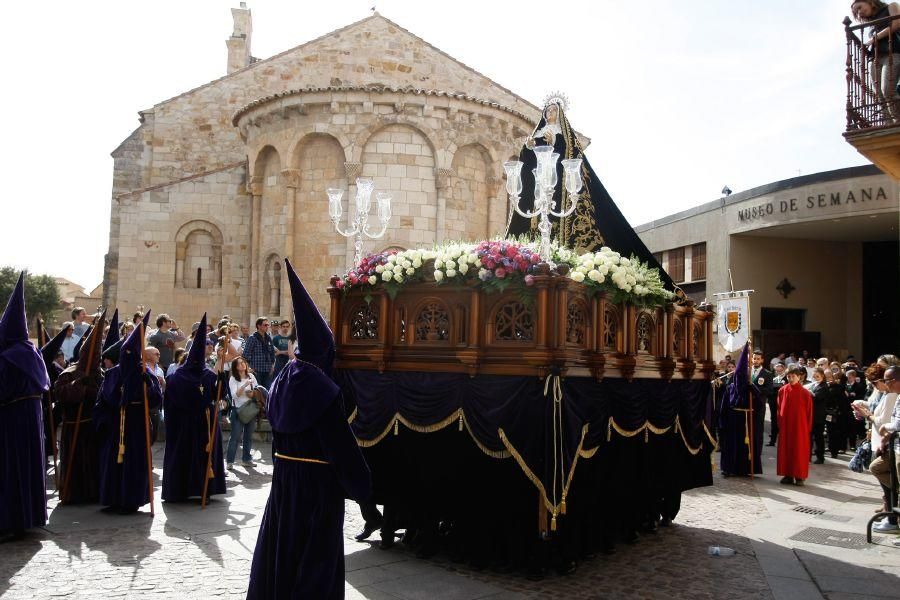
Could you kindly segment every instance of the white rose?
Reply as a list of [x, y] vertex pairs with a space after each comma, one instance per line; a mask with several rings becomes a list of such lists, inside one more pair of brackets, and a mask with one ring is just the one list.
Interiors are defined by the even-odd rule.
[[589, 270], [593, 269], [596, 265], [594, 260], [590, 258], [587, 258], [589, 259], [585, 259], [582, 263], [582, 266]]
[[415, 274], [415, 269], [413, 268], [407, 268], [406, 270], [406, 274], [407, 276], [411, 276]]
[[436, 282], [440, 282], [444, 277], [444, 273], [440, 270], [436, 270], [434, 273], [434, 278]]
[[469, 269], [469, 265], [465, 262], [461, 262], [458, 268], [458, 270], [462, 275], [466, 274]]
[[434, 265], [435, 269], [439, 269], [443, 268], [443, 262], [442, 260], [439, 256], [435, 261]]
[[605, 276], [605, 275], [609, 274], [610, 269], [608, 265], [604, 264], [599, 267], [599, 269], [600, 273]]
[[415, 258], [412, 262], [412, 266], [415, 268], [420, 268], [422, 265], [422, 260], [419, 258]]
[[375, 268], [375, 272], [380, 274], [380, 273], [384, 272], [385, 269], [383, 265], [377, 265]]
[[605, 282], [605, 278], [603, 274], [601, 273], [599, 277], [596, 281], [598, 282], [596, 283], [603, 283]]
[[451, 268], [450, 268], [446, 270], [446, 275], [448, 278], [452, 278], [456, 276], [457, 272], [457, 271]]
[[402, 262], [404, 268], [410, 268], [412, 265], [411, 261], [407, 260], [404, 260], [403, 263]]
[[622, 257], [619, 262], [620, 262], [621, 265], [628, 266], [631, 264], [630, 260], [627, 258]]
[[447, 260], [444, 265], [447, 270], [451, 270], [456, 268], [456, 262], [453, 260]]
[[402, 273], [397, 273], [394, 275], [394, 279], [398, 284], [403, 283], [404, 279]]
[[382, 275], [382, 277], [383, 281], [387, 282], [392, 280], [393, 276], [393, 274], [389, 271], [385, 271]]
[[601, 276], [600, 272], [596, 269], [592, 269], [588, 274], [588, 278], [596, 282], [600, 280]]
[[579, 271], [576, 271], [572, 273], [571, 278], [575, 281], [580, 283], [584, 281], [585, 277], [584, 273], [583, 273]]
[[396, 255], [391, 255], [387, 257], [387, 262], [392, 264], [395, 263], [396, 259]]
[[377, 282], [377, 276], [373, 275], [368, 278], [369, 285], [375, 285]]
[[394, 265], [389, 263], [383, 266], [383, 271], [387, 273], [391, 273], [394, 269]]

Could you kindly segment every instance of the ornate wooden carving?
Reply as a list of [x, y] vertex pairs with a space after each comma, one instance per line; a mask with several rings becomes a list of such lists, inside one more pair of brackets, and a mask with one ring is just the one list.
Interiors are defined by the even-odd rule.
[[676, 317], [673, 326], [673, 353], [674, 357], [679, 358], [682, 356], [683, 346], [683, 328], [680, 318]]
[[583, 302], [577, 300], [570, 303], [568, 307], [566, 323], [566, 340], [568, 344], [584, 345], [586, 340], [588, 323], [588, 318], [586, 308]]
[[692, 347], [695, 360], [702, 360], [704, 358], [704, 348], [701, 323], [695, 320], [693, 323], [693, 330], [692, 334], [693, 338], [693, 342]]
[[448, 310], [441, 302], [435, 301], [430, 301], [421, 307], [416, 317], [415, 324], [415, 341], [442, 341], [449, 340], [450, 336], [450, 316]]
[[394, 299], [377, 289], [338, 289], [333, 279], [330, 294], [339, 368], [462, 373], [542, 377], [557, 369], [569, 376], [592, 376], [598, 378], [708, 379], [715, 366], [709, 361], [712, 315], [708, 311], [681, 304], [655, 309], [612, 303], [604, 293], [587, 298], [573, 281], [543, 272], [536, 274], [533, 286], [524, 292], [534, 298], [530, 301], [509, 292], [498, 297], [474, 286], [441, 286], [429, 281], [406, 284]]
[[604, 350], [614, 351], [618, 350], [617, 344], [620, 326], [620, 314], [618, 308], [613, 305], [607, 305], [604, 311], [603, 320], [602, 346]]
[[350, 318], [350, 338], [354, 340], [378, 340], [379, 319], [378, 308], [376, 302], [358, 305], [351, 313]]
[[651, 354], [655, 353], [654, 343], [655, 325], [651, 316], [647, 313], [641, 313], [638, 317], [636, 323], [636, 350], [640, 353], [647, 353]]
[[532, 341], [534, 337], [534, 316], [531, 310], [518, 300], [513, 300], [500, 306], [496, 313], [495, 319], [494, 338], [498, 341]]

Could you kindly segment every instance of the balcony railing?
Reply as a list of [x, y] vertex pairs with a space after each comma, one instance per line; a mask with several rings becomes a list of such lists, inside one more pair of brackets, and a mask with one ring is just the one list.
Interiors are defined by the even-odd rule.
[[898, 82], [893, 74], [895, 65], [900, 68], [900, 54], [900, 37], [896, 31], [881, 42], [869, 43], [871, 36], [880, 31], [892, 28], [899, 15], [853, 25], [849, 17], [844, 19], [847, 46], [846, 65], [847, 95], [846, 106], [847, 134], [864, 131], [900, 126], [900, 101], [896, 90]]

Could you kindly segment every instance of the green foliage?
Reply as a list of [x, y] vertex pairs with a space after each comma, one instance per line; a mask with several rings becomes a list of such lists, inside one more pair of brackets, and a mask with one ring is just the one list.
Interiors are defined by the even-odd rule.
[[[60, 296], [58, 287], [53, 277], [46, 275], [34, 275], [27, 273], [25, 284], [25, 293], [26, 311], [30, 324], [39, 312], [48, 323], [53, 321], [60, 307]], [[0, 301], [4, 306], [11, 294], [18, 279], [20, 271], [10, 266], [0, 267]]]

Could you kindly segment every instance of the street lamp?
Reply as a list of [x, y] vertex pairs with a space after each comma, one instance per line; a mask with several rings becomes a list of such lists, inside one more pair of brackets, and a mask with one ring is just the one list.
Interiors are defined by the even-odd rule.
[[558, 209], [553, 197], [558, 181], [557, 165], [560, 154], [553, 152], [553, 146], [537, 146], [533, 150], [537, 159], [537, 167], [532, 170], [535, 179], [534, 204], [532, 211], [523, 210], [519, 204], [522, 187], [521, 173], [523, 165], [522, 161], [510, 161], [503, 164], [507, 179], [506, 187], [512, 204], [518, 214], [527, 219], [540, 216], [538, 227], [541, 237], [540, 256], [553, 267], [551, 252], [551, 229], [550, 216], [561, 218], [571, 215], [577, 206], [578, 196], [583, 186], [581, 171], [582, 159], [567, 159], [562, 161], [564, 172], [564, 185], [570, 199], [570, 206]]
[[342, 201], [344, 190], [340, 188], [328, 188], [327, 193], [329, 201], [329, 214], [337, 232], [344, 237], [355, 237], [355, 252], [354, 265], [358, 265], [362, 257], [362, 239], [364, 235], [371, 239], [377, 239], [383, 236], [392, 215], [391, 210], [391, 194], [387, 192], [379, 192], [375, 194], [378, 218], [380, 222], [380, 230], [376, 232], [370, 231], [368, 221], [372, 203], [371, 201], [374, 188], [374, 180], [367, 178], [356, 178], [356, 187], [355, 209], [352, 221], [353, 225], [351, 230], [342, 230], [339, 223], [342, 215]]

